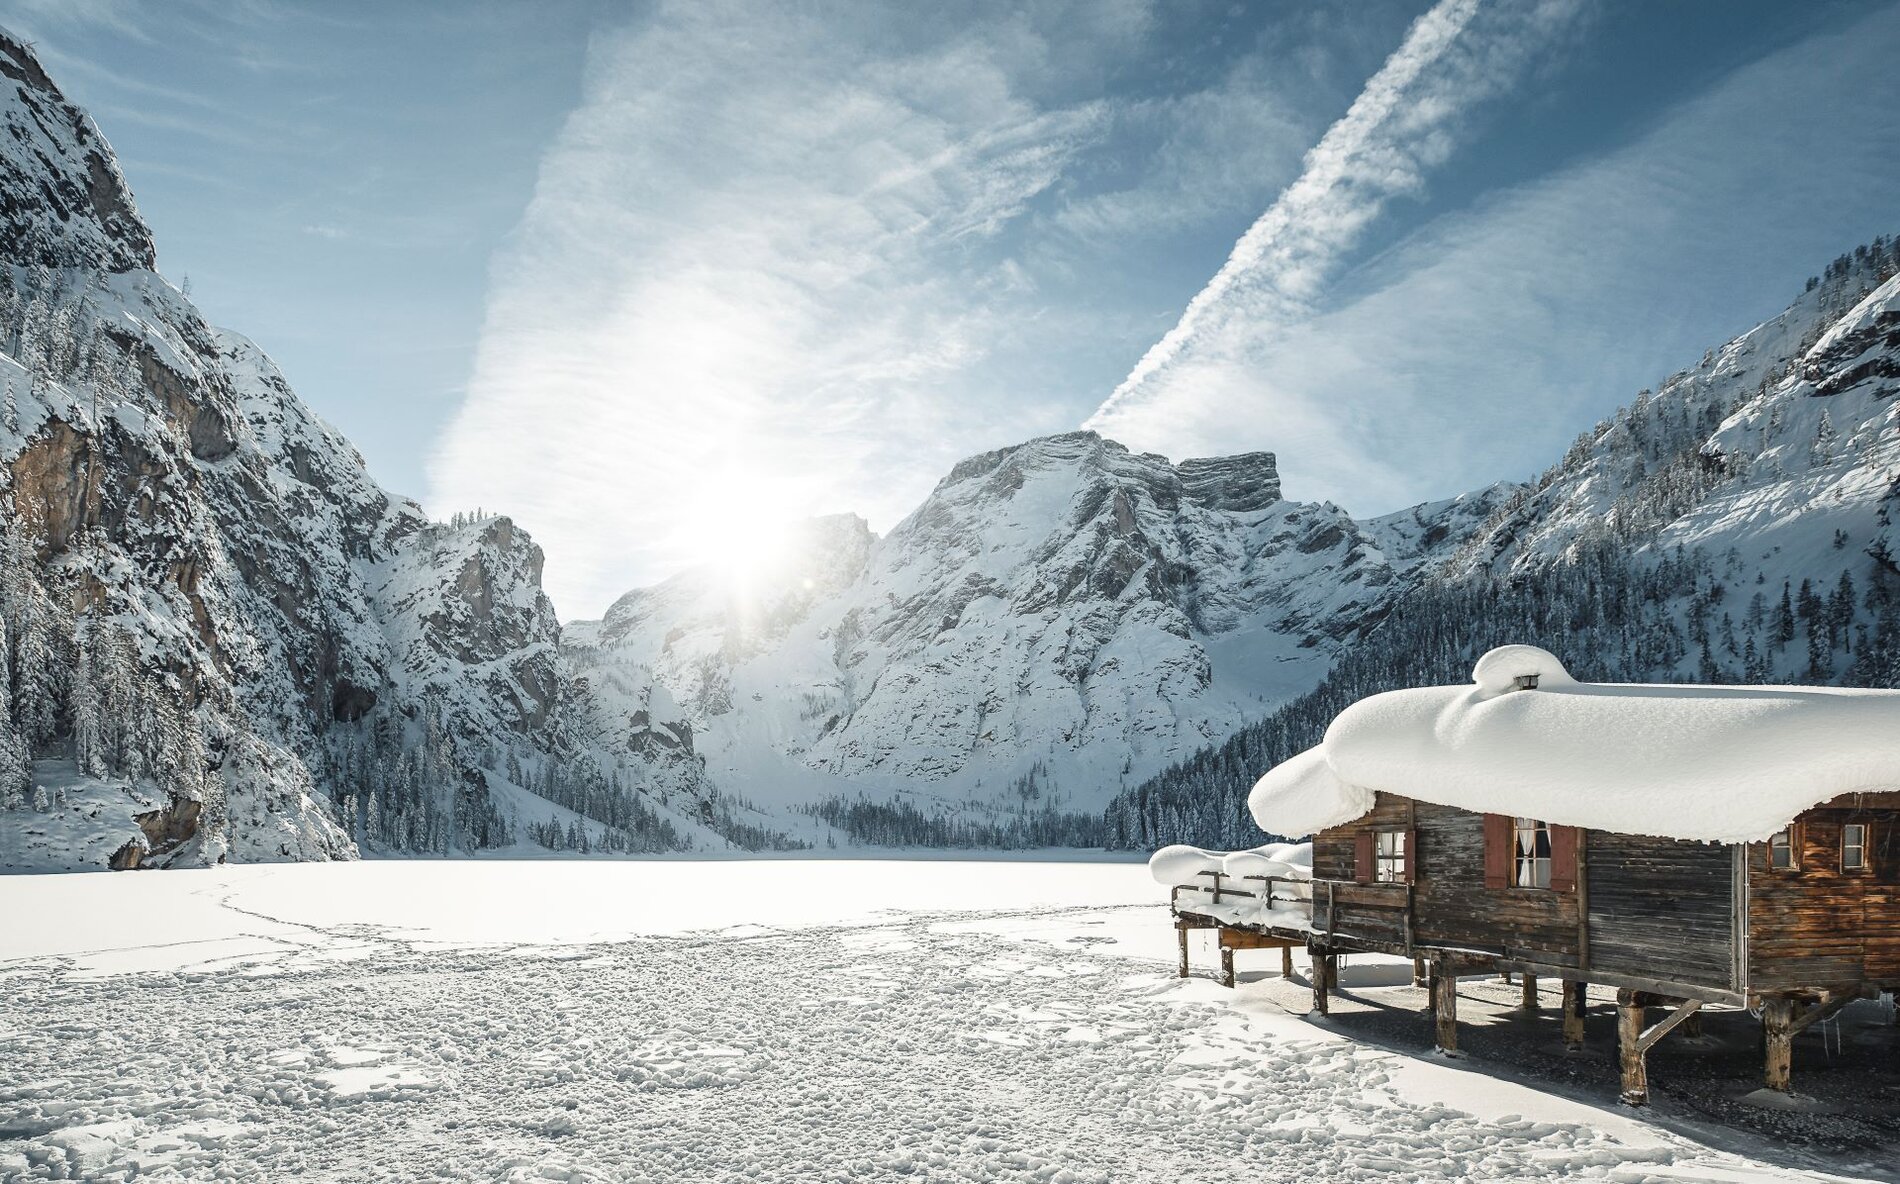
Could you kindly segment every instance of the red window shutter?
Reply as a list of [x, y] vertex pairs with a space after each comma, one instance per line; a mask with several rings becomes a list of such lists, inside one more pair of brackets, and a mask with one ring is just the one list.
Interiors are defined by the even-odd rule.
[[1359, 884], [1371, 884], [1374, 878], [1375, 850], [1375, 835], [1371, 832], [1362, 832], [1355, 835], [1356, 852], [1355, 867], [1355, 881]]
[[1406, 883], [1415, 883], [1417, 862], [1418, 832], [1414, 829], [1406, 832], [1405, 836], [1403, 878]]
[[1550, 825], [1551, 849], [1551, 876], [1550, 885], [1553, 890], [1563, 892], [1576, 891], [1577, 880], [1579, 829], [1572, 826]]
[[1513, 825], [1510, 816], [1486, 814], [1484, 818], [1484, 875], [1486, 888], [1505, 888], [1511, 883]]

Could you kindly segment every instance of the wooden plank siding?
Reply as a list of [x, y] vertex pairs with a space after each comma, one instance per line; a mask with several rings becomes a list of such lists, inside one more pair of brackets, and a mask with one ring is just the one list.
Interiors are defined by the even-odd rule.
[[[1739, 847], [1591, 830], [1579, 839], [1581, 881], [1573, 891], [1485, 886], [1485, 815], [1379, 792], [1368, 815], [1314, 837], [1314, 920], [1319, 944], [1481, 952], [1592, 981], [1655, 980], [1721, 995], [1900, 987], [1900, 793], [1854, 795], [1809, 810], [1795, 824], [1797, 868], [1771, 870], [1766, 842]], [[1412, 836], [1412, 884], [1359, 884], [1367, 834], [1401, 830]], [[1867, 870], [1842, 871], [1841, 828], [1851, 821], [1869, 826]], [[1738, 924], [1746, 916], [1746, 953], [1736, 948]]]
[[[1767, 844], [1751, 844], [1747, 852], [1749, 893], [1749, 969], [1751, 990], [1764, 991], [1871, 984], [1890, 987], [1900, 983], [1900, 794], [1886, 793], [1840, 798], [1802, 814], [1793, 828], [1798, 865], [1792, 869], [1771, 869]], [[1863, 871], [1842, 871], [1842, 827], [1851, 822], [1869, 826], [1868, 868]]]
[[1729, 845], [1590, 831], [1584, 840], [1589, 916], [1590, 966], [1598, 971], [1663, 978], [1695, 984], [1740, 989], [1735, 980], [1733, 851]]
[[[1353, 881], [1360, 834], [1385, 830], [1407, 830], [1415, 836], [1412, 944], [1474, 950], [1562, 967], [1579, 965], [1579, 919], [1577, 895], [1543, 889], [1485, 888], [1483, 815], [1379, 792], [1372, 811], [1354, 822], [1322, 832], [1314, 838], [1314, 875], [1317, 880]], [[1372, 885], [1339, 891], [1336, 904], [1328, 912], [1325, 888], [1316, 891], [1316, 928], [1384, 944], [1403, 945], [1406, 919], [1403, 909], [1404, 886]]]
[[1581, 954], [1578, 895], [1533, 888], [1486, 888], [1484, 872], [1484, 815], [1421, 801], [1417, 806], [1419, 853], [1416, 885], [1417, 917], [1415, 924], [1419, 942], [1486, 951], [1556, 967], [1578, 967]]

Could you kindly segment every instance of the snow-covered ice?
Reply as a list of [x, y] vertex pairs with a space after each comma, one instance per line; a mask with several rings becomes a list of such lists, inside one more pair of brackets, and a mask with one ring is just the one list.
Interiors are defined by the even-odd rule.
[[[205, 871], [0, 878], [0, 1179], [94, 1179], [875, 1180], [900, 1178], [1032, 1181], [1551, 1179], [1726, 1181], [1814, 1177], [1745, 1157], [1598, 1105], [1367, 1045], [1299, 1014], [1297, 984], [1260, 979], [1235, 992], [1173, 975], [1174, 931], [1145, 868], [1129, 862], [675, 861], [595, 863], [418, 862], [228, 867]], [[1344, 983], [1383, 981], [1378, 964], [1353, 962]]]

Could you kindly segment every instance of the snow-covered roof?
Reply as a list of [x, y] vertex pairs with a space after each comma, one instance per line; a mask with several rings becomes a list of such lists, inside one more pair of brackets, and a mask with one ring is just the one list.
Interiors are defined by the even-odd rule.
[[[1581, 683], [1571, 678], [1554, 655], [1532, 646], [1509, 646], [1487, 652], [1476, 665], [1472, 685], [1407, 689], [1371, 696], [1346, 709], [1333, 721], [1320, 745], [1278, 765], [1259, 780], [1248, 798], [1253, 817], [1267, 832], [1298, 837], [1350, 821], [1370, 809], [1374, 790], [1471, 810], [1533, 817], [1564, 825], [1693, 840], [1743, 842], [1764, 840], [1811, 806], [1848, 793], [1900, 790], [1900, 692], [1801, 687]], [[1516, 689], [1524, 675], [1537, 675], [1535, 689]]]

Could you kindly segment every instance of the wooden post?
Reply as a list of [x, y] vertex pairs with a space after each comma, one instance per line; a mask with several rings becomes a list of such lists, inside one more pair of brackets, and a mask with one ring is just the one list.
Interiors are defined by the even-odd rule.
[[1686, 1017], [1681, 1026], [1683, 1037], [1688, 1038], [1698, 1038], [1703, 1035], [1702, 1012], [1699, 1010]]
[[1234, 962], [1234, 949], [1228, 946], [1223, 939], [1220, 945], [1221, 979], [1223, 985], [1229, 988], [1236, 987], [1236, 974]]
[[1340, 955], [1332, 954], [1327, 957], [1325, 970], [1326, 974], [1326, 984], [1328, 992], [1337, 993], [1339, 986], [1339, 967], [1341, 959]]
[[1413, 959], [1413, 987], [1425, 987], [1429, 985], [1428, 974], [1424, 958], [1416, 956]]
[[1292, 946], [1282, 946], [1282, 978], [1291, 978], [1293, 974], [1293, 959]]
[[1568, 1051], [1579, 1051], [1584, 1047], [1585, 1025], [1585, 1012], [1587, 1005], [1587, 983], [1565, 980], [1563, 984], [1563, 1038]]
[[1435, 1021], [1435, 1045], [1441, 1052], [1456, 1053], [1458, 1049], [1456, 1018], [1456, 1000], [1457, 978], [1450, 959], [1434, 959], [1432, 970], [1432, 1011]]
[[1635, 1106], [1648, 1104], [1648, 1091], [1645, 1054], [1640, 1042], [1645, 1023], [1646, 1013], [1641, 994], [1626, 988], [1618, 991], [1618, 1045], [1621, 1073], [1621, 1100], [1626, 1104]]
[[1329, 1013], [1329, 987], [1334, 957], [1330, 952], [1314, 952], [1311, 976], [1314, 993], [1314, 1012], [1324, 1016]]
[[1535, 974], [1526, 972], [1522, 974], [1521, 1009], [1529, 1014], [1539, 1011], [1538, 980]]
[[1179, 940], [1179, 964], [1178, 977], [1183, 978], [1189, 977], [1189, 929], [1183, 924], [1177, 922], [1177, 929]]
[[1795, 1015], [1795, 1002], [1787, 998], [1769, 998], [1762, 1001], [1761, 1017], [1763, 1028], [1765, 1057], [1764, 1082], [1769, 1088], [1784, 1092], [1791, 1090], [1791, 1069], [1793, 1026]]

